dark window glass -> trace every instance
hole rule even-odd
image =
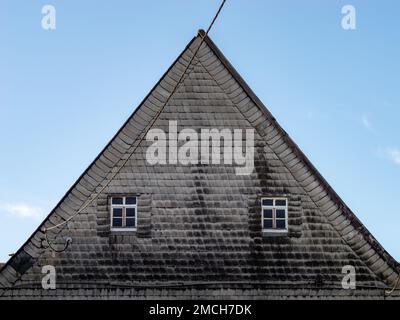
[[[113,217],[118,217],[122,218],[122,208],[113,208]]]
[[[127,205],[136,204],[136,197],[126,197],[126,203]]]
[[[127,218],[126,221],[126,227],[135,227],[135,219],[133,218]]]
[[[276,228],[279,229],[286,229],[286,221],[284,220],[276,220]]]
[[[262,201],[262,205],[265,206],[272,206],[273,204],[273,200],[271,199],[263,199]]]
[[[284,220],[285,216],[285,210],[281,209],[277,209],[276,212],[276,218],[283,218]]]
[[[113,197],[112,200],[112,204],[117,204],[115,205],[121,204],[122,206],[123,202],[123,198],[121,197]]]
[[[286,200],[275,200],[275,205],[278,206],[286,206]]]
[[[135,217],[135,208],[126,208],[126,217]]]
[[[263,210],[264,216],[264,218],[271,218],[272,220],[273,210],[271,209],[265,209]]]
[[[122,218],[113,218],[113,227],[122,227]]]
[[[264,219],[264,226],[262,226],[266,229],[271,229],[273,226],[272,219]]]

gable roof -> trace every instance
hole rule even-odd
[[[210,89],[208,84],[203,86],[207,92],[197,90],[197,86],[206,80],[201,77],[214,80],[215,86],[221,89],[230,100],[228,107],[236,107],[238,115],[226,114],[228,119],[234,117],[236,122],[242,121],[239,116],[243,116],[247,125],[253,126],[268,148],[283,165],[285,171],[299,188],[306,190],[310,205],[318,209],[337,235],[346,243],[354,255],[359,258],[362,265],[379,279],[389,285],[395,283],[399,270],[399,265],[384,249],[346,205],[275,119],[220,51],[209,37],[206,37],[193,65],[189,68],[189,72],[196,72],[196,68],[204,70],[204,74],[189,80],[185,87],[179,92],[180,98],[189,103],[193,93],[197,92],[196,98],[201,99],[205,96],[218,100],[219,96]],[[0,288],[11,288],[28,283],[30,270],[35,267],[40,259],[51,260],[48,248],[44,245],[43,227],[48,228],[69,218],[98,190],[112,177],[112,169],[123,163],[129,153],[136,148],[140,136],[149,129],[148,125],[163,105],[190,60],[191,56],[204,36],[204,31],[199,31],[198,36],[193,39],[112,139],[75,183],[34,233],[18,251],[6,264],[0,272]],[[73,229],[82,221],[77,216],[67,227]],[[165,115],[157,124],[164,125],[169,116]],[[96,215],[90,207],[82,215]],[[184,105],[177,97],[174,107]],[[263,176],[263,172],[259,170],[258,175]]]

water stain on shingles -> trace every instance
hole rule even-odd
[[[275,186],[271,177],[272,170],[271,172],[268,161],[265,156],[265,151],[264,146],[261,144],[255,148],[256,161],[255,170],[259,184],[259,192],[262,193],[248,203],[249,211],[249,233],[250,237],[248,262],[250,266],[254,271],[254,280],[260,280],[265,278],[266,276],[264,268],[268,263],[268,259],[272,259],[277,261],[281,261],[285,255],[282,251],[281,245],[290,244],[290,240],[286,237],[263,237],[261,224],[260,195],[266,195],[277,196]],[[272,256],[266,254],[268,243],[271,248]],[[290,266],[281,266],[285,268]]]
[[[206,217],[209,213],[205,199],[205,195],[209,194],[210,190],[205,185],[205,176],[206,174],[204,169],[205,165],[198,164],[191,167],[191,173],[194,174],[194,181],[196,196],[197,194],[196,200],[193,204],[195,208],[195,212],[196,216],[203,215]],[[203,224],[204,230],[206,225]]]
[[[196,209],[194,210],[195,216],[193,219],[192,228],[197,230],[201,236],[197,242],[198,249],[201,253],[207,251],[207,243],[213,235],[212,230],[209,230],[209,225],[214,222],[218,221],[216,210],[215,210],[207,205],[206,197],[212,193],[212,191],[207,185],[206,178],[207,172],[205,172],[207,165],[199,164],[191,166],[191,172],[194,176],[194,181],[196,196],[196,201],[193,203]],[[197,265],[201,266],[205,274],[209,274],[208,278],[211,279],[215,276],[215,280],[224,276],[225,270],[224,265],[218,262],[215,253],[208,253],[205,258],[203,255],[202,258],[195,262]]]

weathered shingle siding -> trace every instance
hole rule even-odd
[[[255,129],[255,169],[250,176],[237,176],[232,165],[149,165],[144,158],[150,142],[143,141],[127,164],[99,197],[92,206],[68,223],[57,239],[68,236],[74,240],[66,252],[54,253],[42,248],[43,234],[39,231],[25,246],[21,255],[0,274],[0,286],[15,288],[3,292],[4,297],[87,297],[131,297],[154,298],[158,297],[193,298],[207,297],[242,298],[329,298],[358,297],[383,298],[386,284],[394,281],[397,275],[392,266],[365,240],[361,229],[355,228],[328,190],[298,153],[271,116],[260,108],[220,57],[209,39],[190,68],[188,75],[153,126],[168,132],[168,121],[177,120],[179,129],[189,127],[199,132],[201,128]],[[137,137],[160,109],[183,71],[200,40],[197,38],[168,72],[97,160],[82,177],[57,208],[45,225],[49,227],[73,215],[94,191],[99,190],[112,175],[111,169],[122,162],[138,142]],[[108,195],[117,193],[138,194],[138,230],[130,234],[118,234],[110,232]],[[261,229],[260,198],[264,196],[286,196],[289,200],[289,234],[283,237],[264,236]],[[40,290],[41,267],[49,264],[55,266],[57,271],[57,291]],[[342,267],[346,265],[353,265],[357,272],[357,290],[341,290]]]
[[[191,300],[236,299],[243,300],[286,300],[303,299],[324,300],[343,299],[350,300],[354,299],[377,300],[399,300],[399,293],[396,293],[391,296],[386,296],[382,290],[376,289],[362,289],[355,291],[350,291],[326,289],[314,289],[306,288],[300,289],[292,288],[270,288],[272,289],[243,288],[239,289],[235,288],[226,289],[222,288],[206,288],[202,289],[190,288],[121,288],[115,289],[99,286],[93,289],[83,287],[79,288],[75,288],[51,290],[30,289],[26,290],[14,289],[6,291],[2,298],[5,299],[65,299],[65,297],[76,299],[112,299],[117,300],[132,297],[136,300],[154,299]]]

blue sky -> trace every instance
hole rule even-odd
[[[50,0],[44,1],[0,0],[0,261],[8,260],[8,254],[17,250],[100,151],[199,29],[207,27],[219,4],[216,0],[192,1],[174,0],[134,1],[65,1]],[[380,242],[396,259],[400,260],[400,245],[398,237],[400,228],[400,130],[399,126],[400,108],[400,3],[395,0],[334,1],[290,0],[259,1],[229,0],[210,36],[278,120],[339,194]],[[341,26],[341,8],[348,3],[356,8],[357,30],[344,30]],[[46,3],[56,7],[56,31],[41,29],[41,9]]]

